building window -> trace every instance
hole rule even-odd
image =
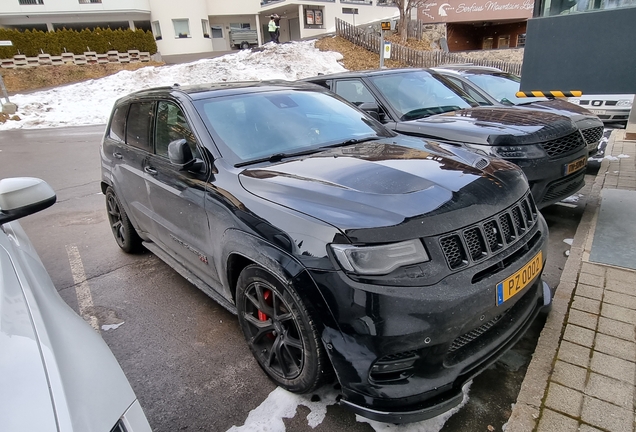
[[[377,6],[394,6],[395,4],[395,0],[377,0]]]
[[[202,30],[204,38],[210,38],[210,35],[209,22],[207,19],[203,19],[201,20]]]
[[[159,21],[153,21],[152,24],[152,30],[155,37],[155,40],[161,40],[162,38],[161,28],[160,25]]]
[[[102,2],[102,0],[79,0],[79,4],[101,4]]]
[[[509,48],[510,44],[510,36],[508,35],[502,35],[504,36],[499,36],[498,41],[498,48]]]
[[[494,48],[493,47],[493,38],[491,37],[487,37],[483,39],[482,45],[482,49],[486,50]]]
[[[44,0],[19,0],[19,5],[42,5],[44,4]]]
[[[323,11],[319,9],[305,9],[305,26],[311,28],[321,28],[323,24]]]
[[[230,29],[251,29],[251,24],[249,23],[230,23]]]
[[[223,31],[222,26],[214,25],[212,27],[211,25],[211,30],[212,38],[223,38]]]
[[[190,37],[189,23],[189,19],[172,19],[173,24],[175,33],[175,37],[180,38],[186,38]]]
[[[526,38],[526,34],[525,33],[517,35],[517,42],[516,46],[519,47],[525,47]]]

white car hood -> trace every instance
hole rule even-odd
[[[13,432],[72,432],[110,431],[124,413],[136,400],[134,393],[111,351],[98,334],[62,300],[23,230],[16,221],[0,226],[0,401],[1,429]]]

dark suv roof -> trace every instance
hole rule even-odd
[[[167,86],[157,87],[141,90],[128,95],[124,99],[160,93],[179,93],[188,95],[192,100],[235,94],[248,93],[278,89],[308,89],[317,90],[317,87],[301,82],[293,82],[281,80],[269,80],[267,81],[253,81],[231,82],[208,83],[195,85],[186,85],[182,86],[178,84],[171,86]]]
[[[433,70],[424,68],[399,68],[395,69],[379,69],[371,70],[351,71],[335,73],[331,74],[321,75],[314,77],[299,80],[300,82],[308,80],[315,81],[319,79],[333,79],[353,77],[368,76],[374,76],[391,74],[395,74],[407,72],[418,71],[424,71],[432,74],[436,74],[437,72]]]

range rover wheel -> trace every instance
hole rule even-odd
[[[262,267],[255,265],[250,265],[243,270],[239,277],[237,285],[237,306],[239,322],[251,351],[263,370],[275,383],[291,392],[300,393],[310,392],[320,385],[325,375],[323,369],[328,363],[325,352],[314,323],[297,293],[291,288],[286,287]]]
[[[120,248],[127,253],[132,253],[138,251],[141,245],[141,240],[131,223],[113,189],[108,187],[105,194],[108,217],[112,232]]]

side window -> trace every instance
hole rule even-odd
[[[128,105],[124,105],[116,108],[112,118],[109,133],[108,135],[111,139],[123,142],[125,141],[125,133],[126,117],[128,110]]]
[[[335,84],[334,92],[350,102],[358,106],[368,102],[375,103],[376,101],[374,97],[363,83],[358,80],[338,80]]]
[[[445,78],[447,79],[470,95],[470,96],[482,106],[489,106],[493,104],[484,98],[484,97],[471,86],[466,83],[461,81],[456,78],[446,76]]]
[[[130,105],[126,131],[126,142],[130,145],[151,152],[150,136],[150,132],[153,119],[153,114],[154,102],[143,102],[141,103],[134,103]]]
[[[197,147],[195,137],[180,107],[171,102],[165,101],[160,101],[158,105],[156,126],[155,135],[155,154],[168,158],[168,145],[173,141],[181,139],[186,139],[195,157],[200,157]]]

